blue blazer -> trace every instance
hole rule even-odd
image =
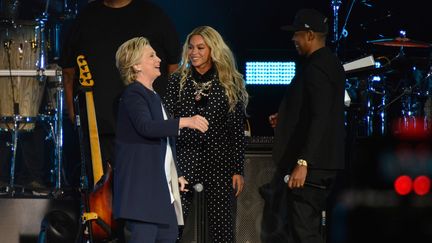
[[[175,160],[175,143],[172,136],[177,136],[179,131],[179,119],[172,119],[164,120],[162,110],[160,96],[140,83],[136,82],[128,86],[123,93],[119,103],[116,134],[116,145],[114,171],[113,214],[117,218],[158,223],[165,223],[172,222],[172,217],[176,217],[174,209],[170,201],[170,196],[164,166],[167,141],[168,136],[173,152],[173,156]]]

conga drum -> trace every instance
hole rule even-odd
[[[33,76],[20,76],[12,75],[0,77],[0,130],[13,130],[15,122],[19,123],[18,130],[29,131],[33,129],[37,118],[42,100],[45,83],[44,78]],[[5,70],[37,70],[44,67],[46,61],[45,58],[46,48],[44,38],[44,27],[40,25],[35,21],[15,21],[14,23],[0,26],[0,41],[1,45],[0,56],[0,69]]]

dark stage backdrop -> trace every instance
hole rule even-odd
[[[301,1],[281,0],[235,0],[150,0],[162,8],[172,19],[183,42],[187,34],[194,28],[201,25],[210,25],[217,29],[224,37],[233,50],[237,59],[239,69],[244,73],[245,62],[252,60],[294,60],[297,56],[289,34],[280,30],[280,26],[291,23],[297,10],[301,8],[316,8],[329,17],[330,29],[334,28],[334,14],[332,7],[336,0],[305,0]],[[390,47],[368,44],[367,41],[398,37],[400,30],[405,30],[408,38],[419,41],[432,42],[432,22],[430,18],[431,9],[427,6],[428,1],[416,0],[399,2],[390,0],[341,0],[338,15],[338,33],[344,25],[348,35],[340,40],[338,44],[338,54],[341,60],[345,62],[368,55],[393,59],[400,51],[400,47]],[[276,111],[280,98],[280,91],[284,87],[249,86],[248,90],[251,95],[251,101],[248,109],[251,122],[256,135],[271,135],[271,131],[263,122],[270,112]],[[86,4],[88,0],[50,0],[48,9],[50,21],[59,22],[62,32],[66,32],[70,24],[70,20],[65,20],[62,16],[65,3],[72,10],[80,11]],[[430,66],[430,48],[405,48],[404,51],[408,61],[403,64],[404,72],[411,72],[410,67],[415,66],[425,72]],[[21,0],[20,18],[29,19],[40,16],[46,6],[47,0]],[[329,35],[329,45],[334,46],[333,39],[333,32]],[[391,82],[398,83],[400,77],[390,77]],[[63,42],[63,34],[59,40]]]

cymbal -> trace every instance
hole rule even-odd
[[[432,47],[432,45],[429,43],[419,41],[415,41],[408,38],[402,37],[395,37],[397,38],[392,38],[375,40],[367,41],[367,43],[371,43],[377,45],[387,46],[396,47],[411,47],[424,48],[428,48]]]

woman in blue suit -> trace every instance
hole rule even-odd
[[[186,118],[170,119],[162,104],[160,97],[153,89],[152,83],[160,74],[160,60],[146,38],[138,37],[127,41],[120,46],[116,54],[116,65],[127,87],[123,93],[119,103],[116,137],[116,148],[114,172],[114,199],[113,204],[114,216],[125,221],[127,229],[131,232],[130,243],[175,243],[178,233],[178,226],[183,224],[182,212],[179,191],[186,191],[185,185],[187,182],[177,169],[175,161],[175,145],[173,137],[179,135],[179,129],[186,127],[195,129],[203,133],[208,130],[208,121],[203,117],[198,115]]]

